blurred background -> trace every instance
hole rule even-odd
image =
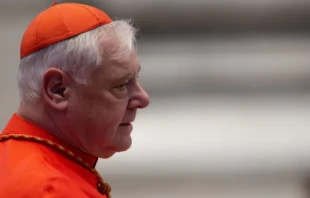
[[[98,161],[98,168],[103,176],[113,187],[113,197],[140,198],[169,197],[256,198],[291,198],[306,197],[305,178],[310,176],[310,69],[310,0],[177,0],[79,0],[73,2],[84,3],[99,7],[108,13],[113,19],[132,18],[140,31],[138,39],[138,51],[143,69],[140,79],[151,97],[151,107],[140,112],[134,125],[133,146],[129,151],[115,155],[112,159]],[[52,0],[0,0],[0,58],[1,62],[0,87],[3,93],[1,97],[0,126],[4,126],[18,105],[18,94],[16,77],[19,61],[19,47],[22,35],[28,24],[37,14],[52,5]]]

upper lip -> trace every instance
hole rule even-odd
[[[130,121],[126,122],[122,122],[121,124],[128,124],[133,122],[134,121]]]

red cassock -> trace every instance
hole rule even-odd
[[[94,168],[98,159],[67,143],[40,127],[14,114],[11,118],[0,136],[0,198],[108,198],[110,189],[108,184],[104,183],[99,175]]]

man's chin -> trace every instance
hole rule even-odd
[[[132,138],[129,136],[125,137],[123,137],[119,140],[117,145],[113,148],[110,149],[113,150],[116,152],[122,152],[126,151],[131,147],[132,143]]]
[[[125,144],[118,147],[114,150],[115,154],[117,152],[124,152],[130,149],[131,147],[131,140],[130,143]]]
[[[99,158],[106,159],[111,157],[116,153],[114,152],[107,152],[99,156],[97,157]]]
[[[104,159],[112,157],[115,153],[124,152],[130,149],[131,145],[131,140],[130,143],[128,141],[127,144],[124,144],[120,146],[120,145],[117,147],[111,147],[107,149],[105,149],[105,151],[99,155],[98,156],[99,158],[103,158]]]

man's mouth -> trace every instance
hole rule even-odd
[[[129,121],[128,123],[123,123],[119,125],[121,126],[130,126],[131,124]]]

